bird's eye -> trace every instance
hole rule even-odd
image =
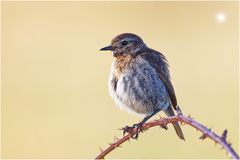
[[[120,43],[124,46],[128,44],[128,41],[123,41]]]

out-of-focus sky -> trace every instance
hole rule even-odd
[[[118,128],[138,122],[143,119],[118,109],[108,94],[107,82],[111,64],[114,59],[110,52],[101,53],[99,49],[109,44],[112,38],[121,33],[130,32],[140,35],[148,46],[162,52],[168,58],[173,84],[175,88],[179,104],[186,115],[190,114],[198,121],[212,128],[220,135],[224,129],[228,129],[228,139],[233,143],[233,147],[238,151],[239,147],[238,75],[238,23],[238,2],[192,2],[187,2],[1,2],[2,26],[2,154],[3,158],[94,158],[99,152],[99,147],[105,148],[112,141],[114,136],[121,136],[122,132]],[[182,126],[186,141],[179,140],[171,125],[167,131],[156,127],[140,135],[139,140],[124,144],[122,148],[115,150],[106,158],[228,158],[225,152],[208,139],[203,141],[198,138],[202,135],[191,127]],[[151,119],[160,118],[157,116]]]

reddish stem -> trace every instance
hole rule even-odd
[[[227,130],[224,130],[224,131],[221,137],[209,129],[198,122],[189,117],[184,116],[182,113],[179,113],[178,116],[169,117],[167,118],[163,118],[159,120],[154,120],[150,122],[144,124],[142,128],[144,131],[152,127],[157,126],[161,126],[165,125],[169,123],[177,122],[181,122],[189,125],[195,128],[203,133],[203,135],[199,138],[202,139],[209,138],[211,139],[222,146],[230,155],[232,158],[233,159],[239,159],[239,157],[238,155],[231,146],[231,144],[226,141],[227,134]],[[131,137],[137,133],[137,131],[136,129],[132,129],[131,131],[121,138],[116,140],[115,142],[109,145],[106,149],[102,150],[101,149],[101,153],[94,159],[102,159],[108,154],[123,143],[131,139]]]

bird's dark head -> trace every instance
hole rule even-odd
[[[138,54],[142,49],[146,47],[146,46],[143,41],[140,37],[134,34],[130,33],[125,33],[117,36],[113,39],[110,46],[105,47],[100,50],[103,51],[110,50],[113,52],[113,56],[115,57],[129,55],[133,55],[133,56]]]

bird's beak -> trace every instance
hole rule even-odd
[[[106,51],[110,50],[111,51],[112,50],[112,46],[106,46],[108,47],[101,48],[100,51]]]

